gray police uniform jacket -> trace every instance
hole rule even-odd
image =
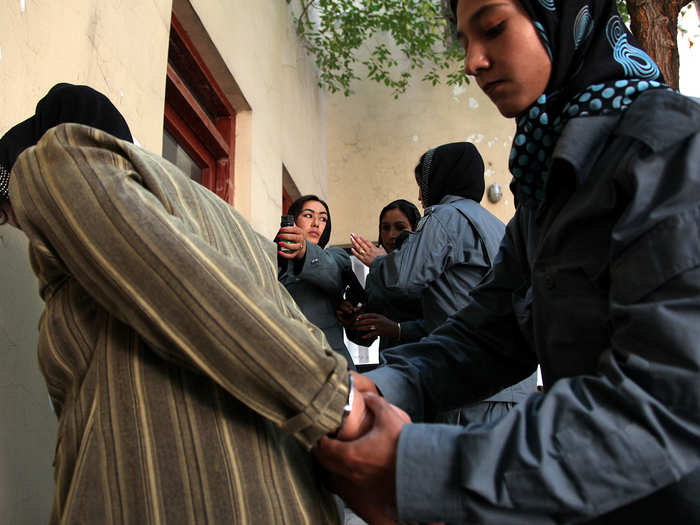
[[[323,331],[330,346],[345,358],[350,368],[354,370],[354,365],[343,339],[343,329],[336,317],[336,310],[344,291],[345,284],[342,276],[343,270],[352,268],[349,256],[341,247],[331,247],[324,249],[307,241],[306,255],[302,264],[293,260],[281,259],[278,277],[308,320]]]
[[[420,521],[543,524],[589,521],[596,523],[700,523],[700,196],[700,105],[674,92],[657,90],[641,95],[624,114],[570,119],[557,143],[543,201],[538,208],[523,199],[507,230],[490,279],[473,291],[470,304],[432,334],[392,355],[392,364],[369,373],[387,399],[421,421],[425,414],[476,400],[526,376],[540,363],[546,392],[532,395],[494,423],[463,428],[422,424],[404,425],[399,440],[397,460],[397,505],[400,518]],[[529,296],[530,308],[518,312],[514,304]]]
[[[389,300],[400,303],[404,297],[421,296],[425,330],[429,333],[468,303],[470,293],[490,271],[505,231],[503,223],[474,200],[447,194],[438,204],[427,208],[424,215],[415,232],[410,234],[399,249],[384,257],[376,258],[371,268],[374,286]],[[490,397],[486,401],[519,402],[536,390],[536,374]]]

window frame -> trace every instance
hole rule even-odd
[[[184,150],[201,169],[201,184],[229,203],[233,204],[235,185],[234,161],[235,153],[235,134],[236,112],[232,106],[174,13],[172,13],[166,80],[164,116],[164,127]]]

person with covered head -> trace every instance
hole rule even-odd
[[[483,196],[485,188],[483,159],[474,145],[468,142],[458,142],[443,145],[429,150],[422,155],[415,169],[415,176],[419,191],[419,199],[424,207],[424,216],[413,234],[409,233],[399,249],[387,256],[371,259],[373,252],[371,244],[358,235],[353,237],[353,254],[371,267],[365,287],[383,298],[383,302],[401,304],[419,296],[422,308],[422,335],[429,333],[439,326],[450,316],[462,309],[469,301],[469,294],[490,271],[495,260],[505,229],[504,224],[479,204]],[[514,405],[536,390],[536,374],[512,385],[483,401],[453,410],[429,415],[425,419],[464,424],[487,421],[501,416]],[[358,329],[373,321],[361,315],[356,323]],[[385,353],[382,357],[390,362],[394,353]],[[402,347],[396,347],[399,354]]]
[[[326,433],[335,432],[341,438],[357,433],[364,413],[363,396],[354,394],[346,361],[329,347],[322,331],[307,320],[276,277],[275,245],[255,232],[232,207],[160,157],[133,145],[126,122],[107,98],[88,87],[60,85],[38,103],[35,116],[11,129],[0,141],[2,217],[21,228],[29,240],[30,257],[45,305],[40,324],[38,358],[59,422],[54,463],[56,490],[50,523],[234,523],[297,524],[341,523],[338,509],[308,451]]]
[[[299,198],[290,205],[287,214],[293,216],[295,225],[280,228],[276,240],[278,244],[278,278],[289,292],[306,317],[323,331],[331,347],[346,359],[350,369],[354,370],[355,366],[343,338],[343,328],[336,316],[336,310],[343,298],[347,277],[352,270],[349,254],[340,247],[325,248],[331,236],[331,216],[328,204],[315,195],[306,195]]]
[[[517,119],[510,164],[518,207],[506,230],[491,276],[472,292],[469,305],[420,342],[402,347],[400,359],[365,376],[360,389],[381,392],[386,399],[368,393],[366,400],[375,417],[372,431],[349,443],[323,438],[317,455],[325,466],[372,494],[378,506],[396,504],[400,519],[462,523],[700,523],[700,284],[700,104],[668,88],[653,60],[640,48],[617,11],[614,0],[453,0],[459,37],[466,53],[465,69],[504,116]],[[445,425],[406,424],[391,411],[389,401],[407,410],[416,421],[440,407],[478,399],[530,374],[540,363],[545,393],[534,393],[495,422],[463,428]]]
[[[348,339],[362,346],[370,346],[376,338],[380,337],[379,352],[380,361],[383,361],[383,351],[399,344],[418,340],[426,334],[422,317],[422,308],[419,295],[408,296],[404,295],[399,302],[386,297],[382,290],[374,286],[375,281],[374,277],[367,277],[365,281],[364,298],[361,306],[354,306],[347,300],[342,302],[337,312],[338,318],[345,328]],[[365,243],[367,250],[360,254],[362,261],[371,269],[374,258],[389,254],[398,249],[408,233],[416,230],[421,215],[417,207],[412,203],[404,199],[399,199],[391,202],[382,209],[379,215],[379,232],[377,244]],[[364,239],[357,235],[358,242]],[[357,236],[351,234],[351,239]]]

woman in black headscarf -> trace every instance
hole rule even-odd
[[[304,195],[291,204],[287,213],[294,217],[294,226],[284,227],[279,230],[276,240],[279,246],[278,253],[278,279],[286,288],[306,317],[323,331],[330,346],[345,358],[350,369],[354,369],[354,364],[343,340],[343,329],[335,314],[345,289],[347,276],[352,273],[349,255],[342,248],[336,247],[325,248],[330,238],[331,230],[331,217],[328,205],[316,195]]]
[[[484,166],[481,156],[471,143],[459,142],[440,146],[424,153],[415,169],[416,181],[419,187],[419,199],[425,208],[425,216],[397,250],[385,257],[379,256],[382,252],[370,242],[358,235],[351,236],[353,254],[370,268],[367,287],[378,291],[383,303],[398,303],[417,297],[421,298],[427,331],[436,327],[461,304],[468,293],[488,271],[503,234],[503,223],[479,205],[484,192]]]
[[[34,115],[11,128],[0,140],[0,206],[1,212],[0,223],[10,220],[14,223],[14,215],[9,200],[9,187],[10,173],[17,158],[24,150],[36,144],[46,131],[59,124],[66,123],[84,124],[107,132],[123,140],[133,142],[132,135],[124,118],[106,96],[87,86],[83,86],[61,83],[52,87],[49,91],[37,104]]]
[[[490,271],[505,230],[503,223],[479,204],[485,189],[483,159],[473,144],[466,142],[444,144],[424,153],[415,169],[415,176],[419,189],[419,199],[424,207],[424,217],[416,229],[393,254],[371,260],[374,251],[367,241],[353,236],[353,254],[371,267],[365,286],[376,296],[375,302],[399,305],[419,297],[422,310],[419,325],[401,323],[400,328],[410,326],[412,337],[408,339],[399,331],[399,343],[411,342],[431,332],[468,303],[470,293]],[[523,381],[504,390],[480,403],[441,415],[436,419],[446,422],[466,424],[474,421],[483,422],[497,418],[536,389],[536,376],[532,375]],[[354,328],[373,335],[376,321],[370,314],[360,314]]]
[[[380,353],[385,349],[400,343],[417,340],[425,334],[422,320],[422,309],[419,297],[407,298],[399,302],[386,302],[381,292],[377,291],[370,280],[359,301],[361,305],[357,306],[346,300],[342,302],[337,313],[338,319],[345,328],[348,339],[361,346],[369,346],[380,336]],[[377,247],[370,243],[363,259],[371,264],[370,260],[398,249],[408,233],[415,231],[421,216],[417,207],[412,203],[402,198],[388,203],[381,211],[379,217],[379,233]],[[361,313],[368,314],[362,316],[361,331],[355,330],[355,319]]]

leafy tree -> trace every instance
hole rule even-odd
[[[428,68],[422,79],[436,84],[440,82],[441,75],[446,72],[449,84],[464,82],[465,78],[458,65],[463,53],[452,36],[447,17],[450,2],[433,0],[296,0],[299,14],[294,17],[298,32],[308,50],[314,57],[320,73],[320,84],[333,92],[351,93],[351,82],[359,80],[358,71],[360,64],[366,68],[366,77],[390,87],[396,96],[405,91],[409,80],[417,69]],[[397,51],[407,59],[408,64],[399,64],[396,55]],[[369,50],[362,47],[371,43]]]
[[[338,91],[350,96],[352,82],[361,79],[359,75],[363,67],[365,77],[376,81],[390,88],[396,98],[405,91],[410,79],[420,70],[422,74],[421,80],[437,85],[444,76],[450,86],[469,82],[462,69],[463,52],[453,33],[453,27],[450,23],[449,0],[286,0],[293,5],[296,28],[308,52],[313,55],[319,71],[319,85],[334,93]],[[693,0],[617,0],[619,10],[626,20],[631,19],[632,30],[659,65],[666,78],[674,88],[678,86],[678,55],[676,41],[678,12]],[[399,61],[398,56],[403,56],[405,60]]]

